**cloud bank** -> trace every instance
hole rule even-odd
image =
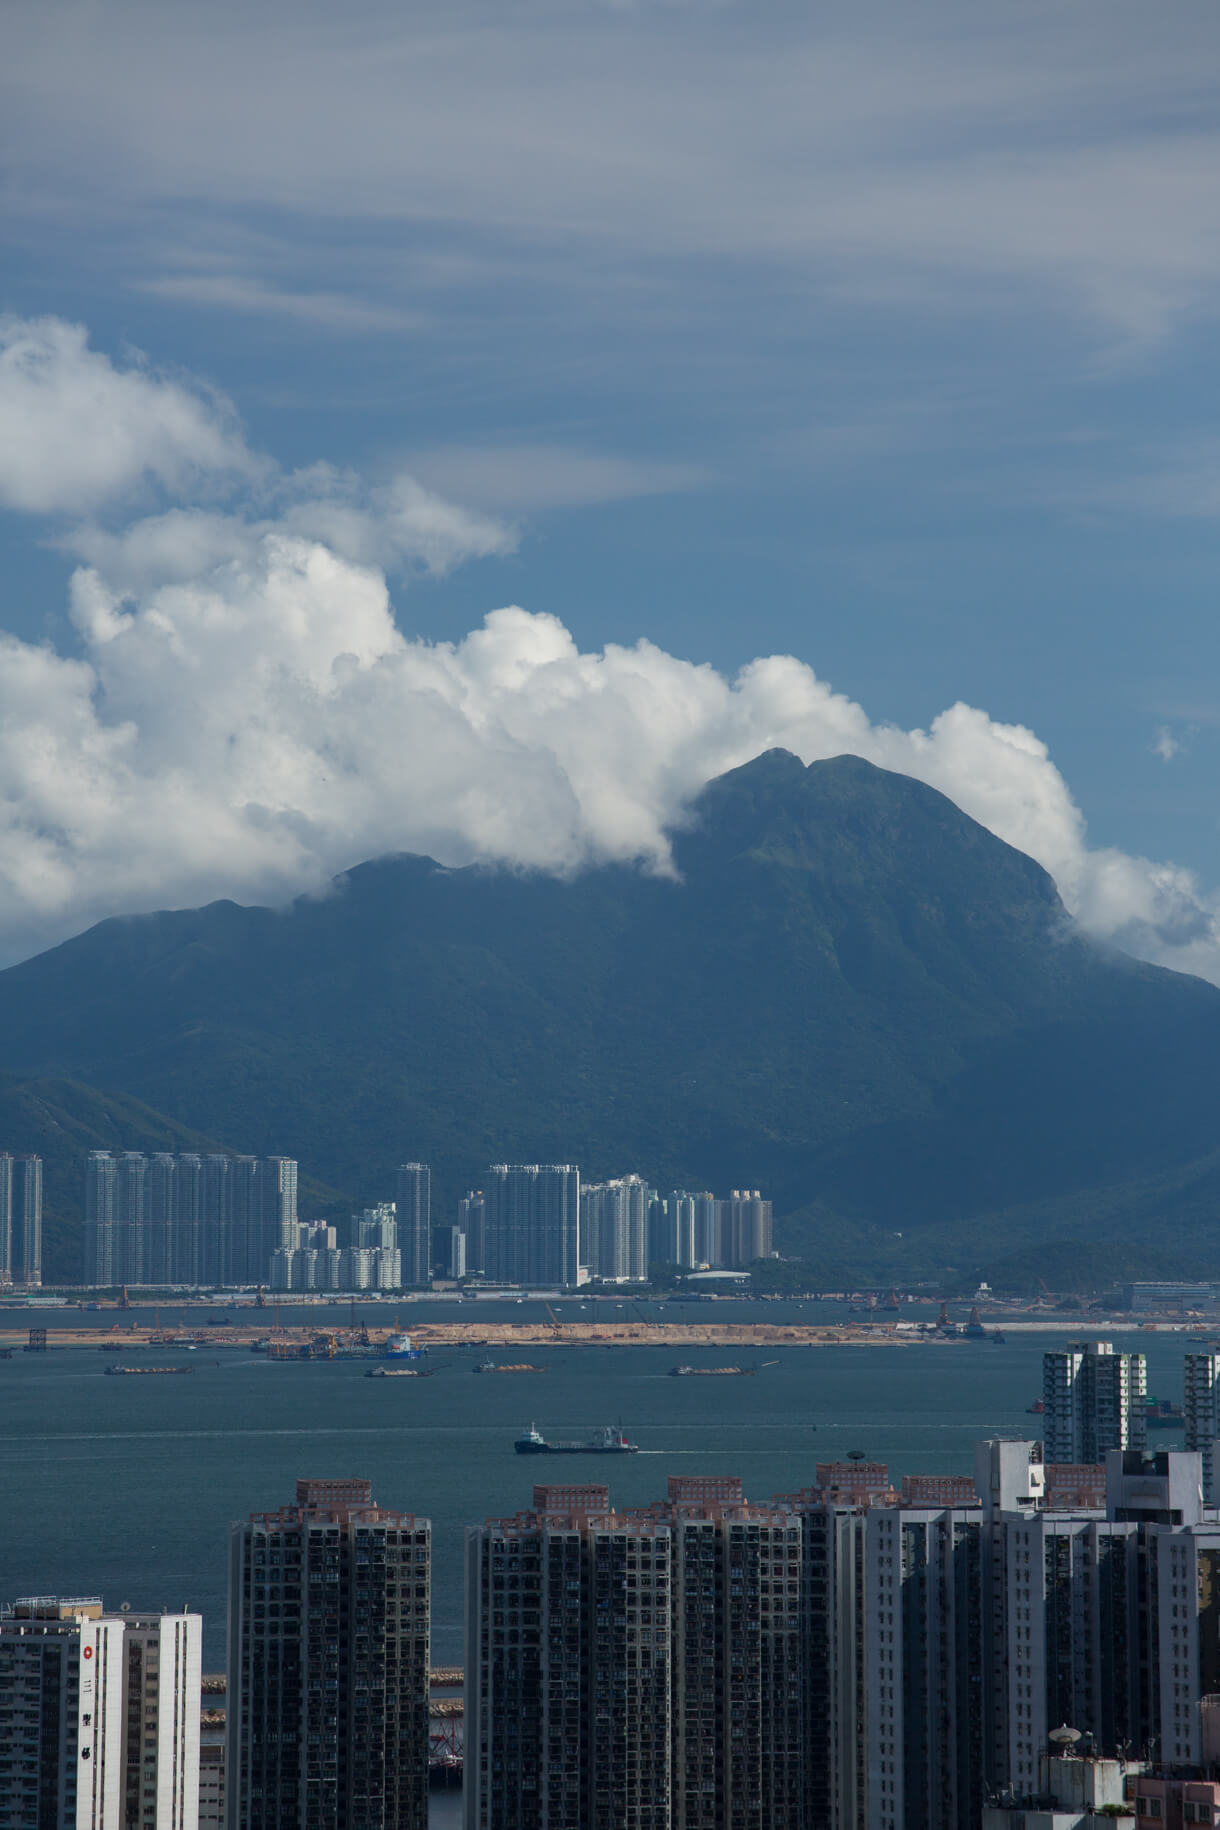
[[[288,477],[248,450],[230,406],[183,381],[109,363],[72,326],[7,326],[12,363],[0,362],[0,502],[60,517],[55,536],[77,559],[68,590],[76,653],[0,635],[0,956],[9,961],[54,943],[99,917],[215,899],[283,900],[366,858],[400,849],[567,873],[598,859],[667,868],[667,832],[708,778],[778,744],[810,761],[850,751],[928,782],[1052,872],[1068,905],[1090,931],[1148,957],[1220,980],[1217,908],[1184,870],[1088,846],[1082,813],[1037,736],[958,703],[921,731],[879,724],[792,655],[760,656],[731,677],[643,642],[584,654],[558,618],[502,607],[456,644],[412,638],[396,623],[387,577],[509,550],[514,530],[449,503],[407,476],[375,488],[325,467]],[[230,486],[241,479],[241,506],[161,501],[147,514],[124,505],[144,491]],[[95,456],[99,403],[115,403],[121,431],[109,463]],[[30,481],[20,457],[36,416],[40,455]],[[68,519],[105,502],[122,512],[116,524]]]
[[[0,95],[10,129],[11,210],[74,209],[95,196],[107,224],[164,210],[169,267],[142,284],[181,301],[365,329],[404,304],[267,284],[265,276],[198,265],[211,237],[191,216],[242,223],[250,206],[309,222],[308,243],[340,221],[342,268],[387,225],[441,226],[460,239],[508,241],[526,266],[557,245],[594,250],[616,264],[682,258],[776,262],[864,300],[920,295],[929,276],[952,276],[943,304],[1020,285],[1135,339],[1153,339],[1214,309],[1220,255],[1215,236],[1214,8],[1204,0],[1178,0],[1168,33],[1159,10],[1125,0],[971,6],[952,0],[917,9],[874,0],[848,14],[768,0],[750,6],[527,3],[506,11],[475,0],[401,7],[365,0],[341,12],[313,4],[152,8],[133,0],[74,10],[72,32],[36,0],[10,0]]]

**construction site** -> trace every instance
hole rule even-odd
[[[244,1311],[240,1320],[210,1314],[197,1325],[163,1327],[156,1311],[152,1322],[120,1318],[107,1326],[79,1324],[67,1312],[57,1316],[55,1327],[17,1328],[7,1316],[0,1318],[0,1354],[73,1347],[109,1353],[142,1346],[244,1350],[264,1353],[276,1360],[357,1359],[413,1359],[441,1349],[507,1350],[516,1357],[507,1365],[485,1364],[486,1372],[538,1371],[522,1350],[533,1347],[588,1348],[668,1347],[682,1352],[699,1346],[763,1350],[783,1346],[901,1346],[1003,1338],[992,1322],[984,1324],[975,1308],[965,1324],[952,1321],[943,1306],[936,1320],[906,1321],[874,1309],[843,1322],[728,1321],[702,1310],[697,1319],[657,1321],[646,1316],[637,1304],[631,1318],[561,1320],[552,1306],[544,1303],[545,1319],[497,1320],[475,1314],[468,1320],[420,1321],[413,1315],[410,1339],[399,1332],[397,1314],[389,1326],[371,1327],[353,1318],[348,1326],[321,1328],[309,1306],[270,1303],[263,1310]],[[1004,1328],[1042,1331],[1054,1326],[1045,1316],[1021,1322],[1005,1317]],[[1066,1325],[1080,1332],[1078,1320]]]

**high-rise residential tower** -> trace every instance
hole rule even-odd
[[[272,1254],[278,1249],[294,1247],[297,1237],[298,1215],[298,1164],[293,1158],[273,1157],[261,1161],[261,1242],[248,1281],[257,1282],[266,1279]]]
[[[61,1601],[42,1597],[19,1602],[0,1613],[0,1826],[14,1830],[197,1830],[199,1791],[201,1618],[191,1614],[107,1616],[99,1599]]]
[[[648,1273],[648,1220],[651,1192],[641,1176],[631,1175],[602,1183],[582,1185],[580,1192],[580,1226],[581,1260],[590,1275],[608,1281],[644,1281]]]
[[[233,1526],[230,1533],[226,1781],[226,1808],[230,1830],[425,1830],[427,1819],[430,1543],[429,1521],[378,1507],[366,1480],[299,1480],[295,1504]]]
[[[12,1156],[0,1152],[0,1288],[9,1283],[36,1289],[41,1283],[42,1194],[43,1164],[39,1156]]]
[[[199,1798],[202,1619],[196,1614],[123,1615],[125,1674],[124,1747],[126,1763],[124,1821],[129,1830],[196,1830]]]
[[[139,1285],[257,1284],[267,1281],[272,1254],[281,1247],[295,1245],[297,1222],[297,1165],[294,1160],[159,1153],[150,1158],[139,1152],[94,1151],[86,1163],[84,1281],[94,1286]]]
[[[96,1287],[112,1287],[124,1281],[126,1267],[123,1249],[123,1233],[119,1225],[118,1204],[117,1161],[108,1151],[93,1151],[88,1156],[85,1175],[84,1251],[83,1283]]]
[[[1220,1442],[1220,1352],[1186,1353],[1184,1367],[1185,1450],[1200,1453],[1204,1496],[1208,1502],[1216,1502],[1220,1462],[1217,1446]]]
[[[465,1271],[482,1274],[484,1266],[484,1235],[485,1205],[482,1191],[470,1191],[458,1203],[458,1225],[465,1241]]]
[[[13,1282],[14,1243],[13,1238],[13,1158],[7,1153],[0,1153],[0,1289]]]
[[[770,1257],[772,1250],[772,1203],[762,1198],[758,1190],[734,1190],[728,1199],[717,1202],[717,1238],[714,1262],[729,1268],[744,1268],[759,1259]]]
[[[655,1200],[650,1204],[649,1255],[650,1262],[673,1264],[686,1268],[715,1266],[719,1261],[718,1203],[710,1192],[693,1193],[675,1190],[663,1200]]]
[[[1097,1464],[1103,1461],[1107,1450],[1144,1448],[1146,1440],[1146,1361],[1144,1355],[1115,1353],[1111,1342],[1074,1343],[1065,1349],[1043,1354],[1044,1455],[1047,1463]]]
[[[580,1171],[572,1165],[494,1165],[486,1173],[484,1189],[483,1272],[488,1278],[499,1282],[546,1287],[576,1285],[580,1279],[579,1219],[580,1209]]]
[[[430,1187],[430,1168],[425,1164],[410,1162],[400,1166],[397,1172],[396,1199],[399,1250],[401,1255],[402,1283],[409,1287],[429,1287],[432,1279],[432,1253]]]
[[[864,1671],[868,1730],[867,1819],[871,1830],[902,1830],[911,1825],[969,1830],[979,1823],[985,1792],[984,1748],[985,1738],[982,1539],[984,1522],[976,1504],[967,1508],[924,1509],[904,1506],[869,1509],[864,1520],[866,1614]]]
[[[801,1572],[800,1521],[785,1505],[750,1506],[733,1478],[670,1480],[667,1500],[642,1510],[614,1512],[605,1487],[588,1484],[536,1487],[531,1511],[467,1532],[467,1627],[466,1830],[723,1830],[797,1830],[804,1825],[800,1608]]]

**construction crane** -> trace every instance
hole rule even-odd
[[[563,1326],[550,1303],[544,1301],[544,1307],[551,1324],[553,1334],[557,1339],[562,1335]]]

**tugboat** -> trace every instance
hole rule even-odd
[[[626,1454],[639,1453],[637,1445],[627,1440],[620,1426],[605,1426],[589,1441],[547,1441],[532,1422],[514,1444],[516,1453],[523,1455],[564,1454]]]

